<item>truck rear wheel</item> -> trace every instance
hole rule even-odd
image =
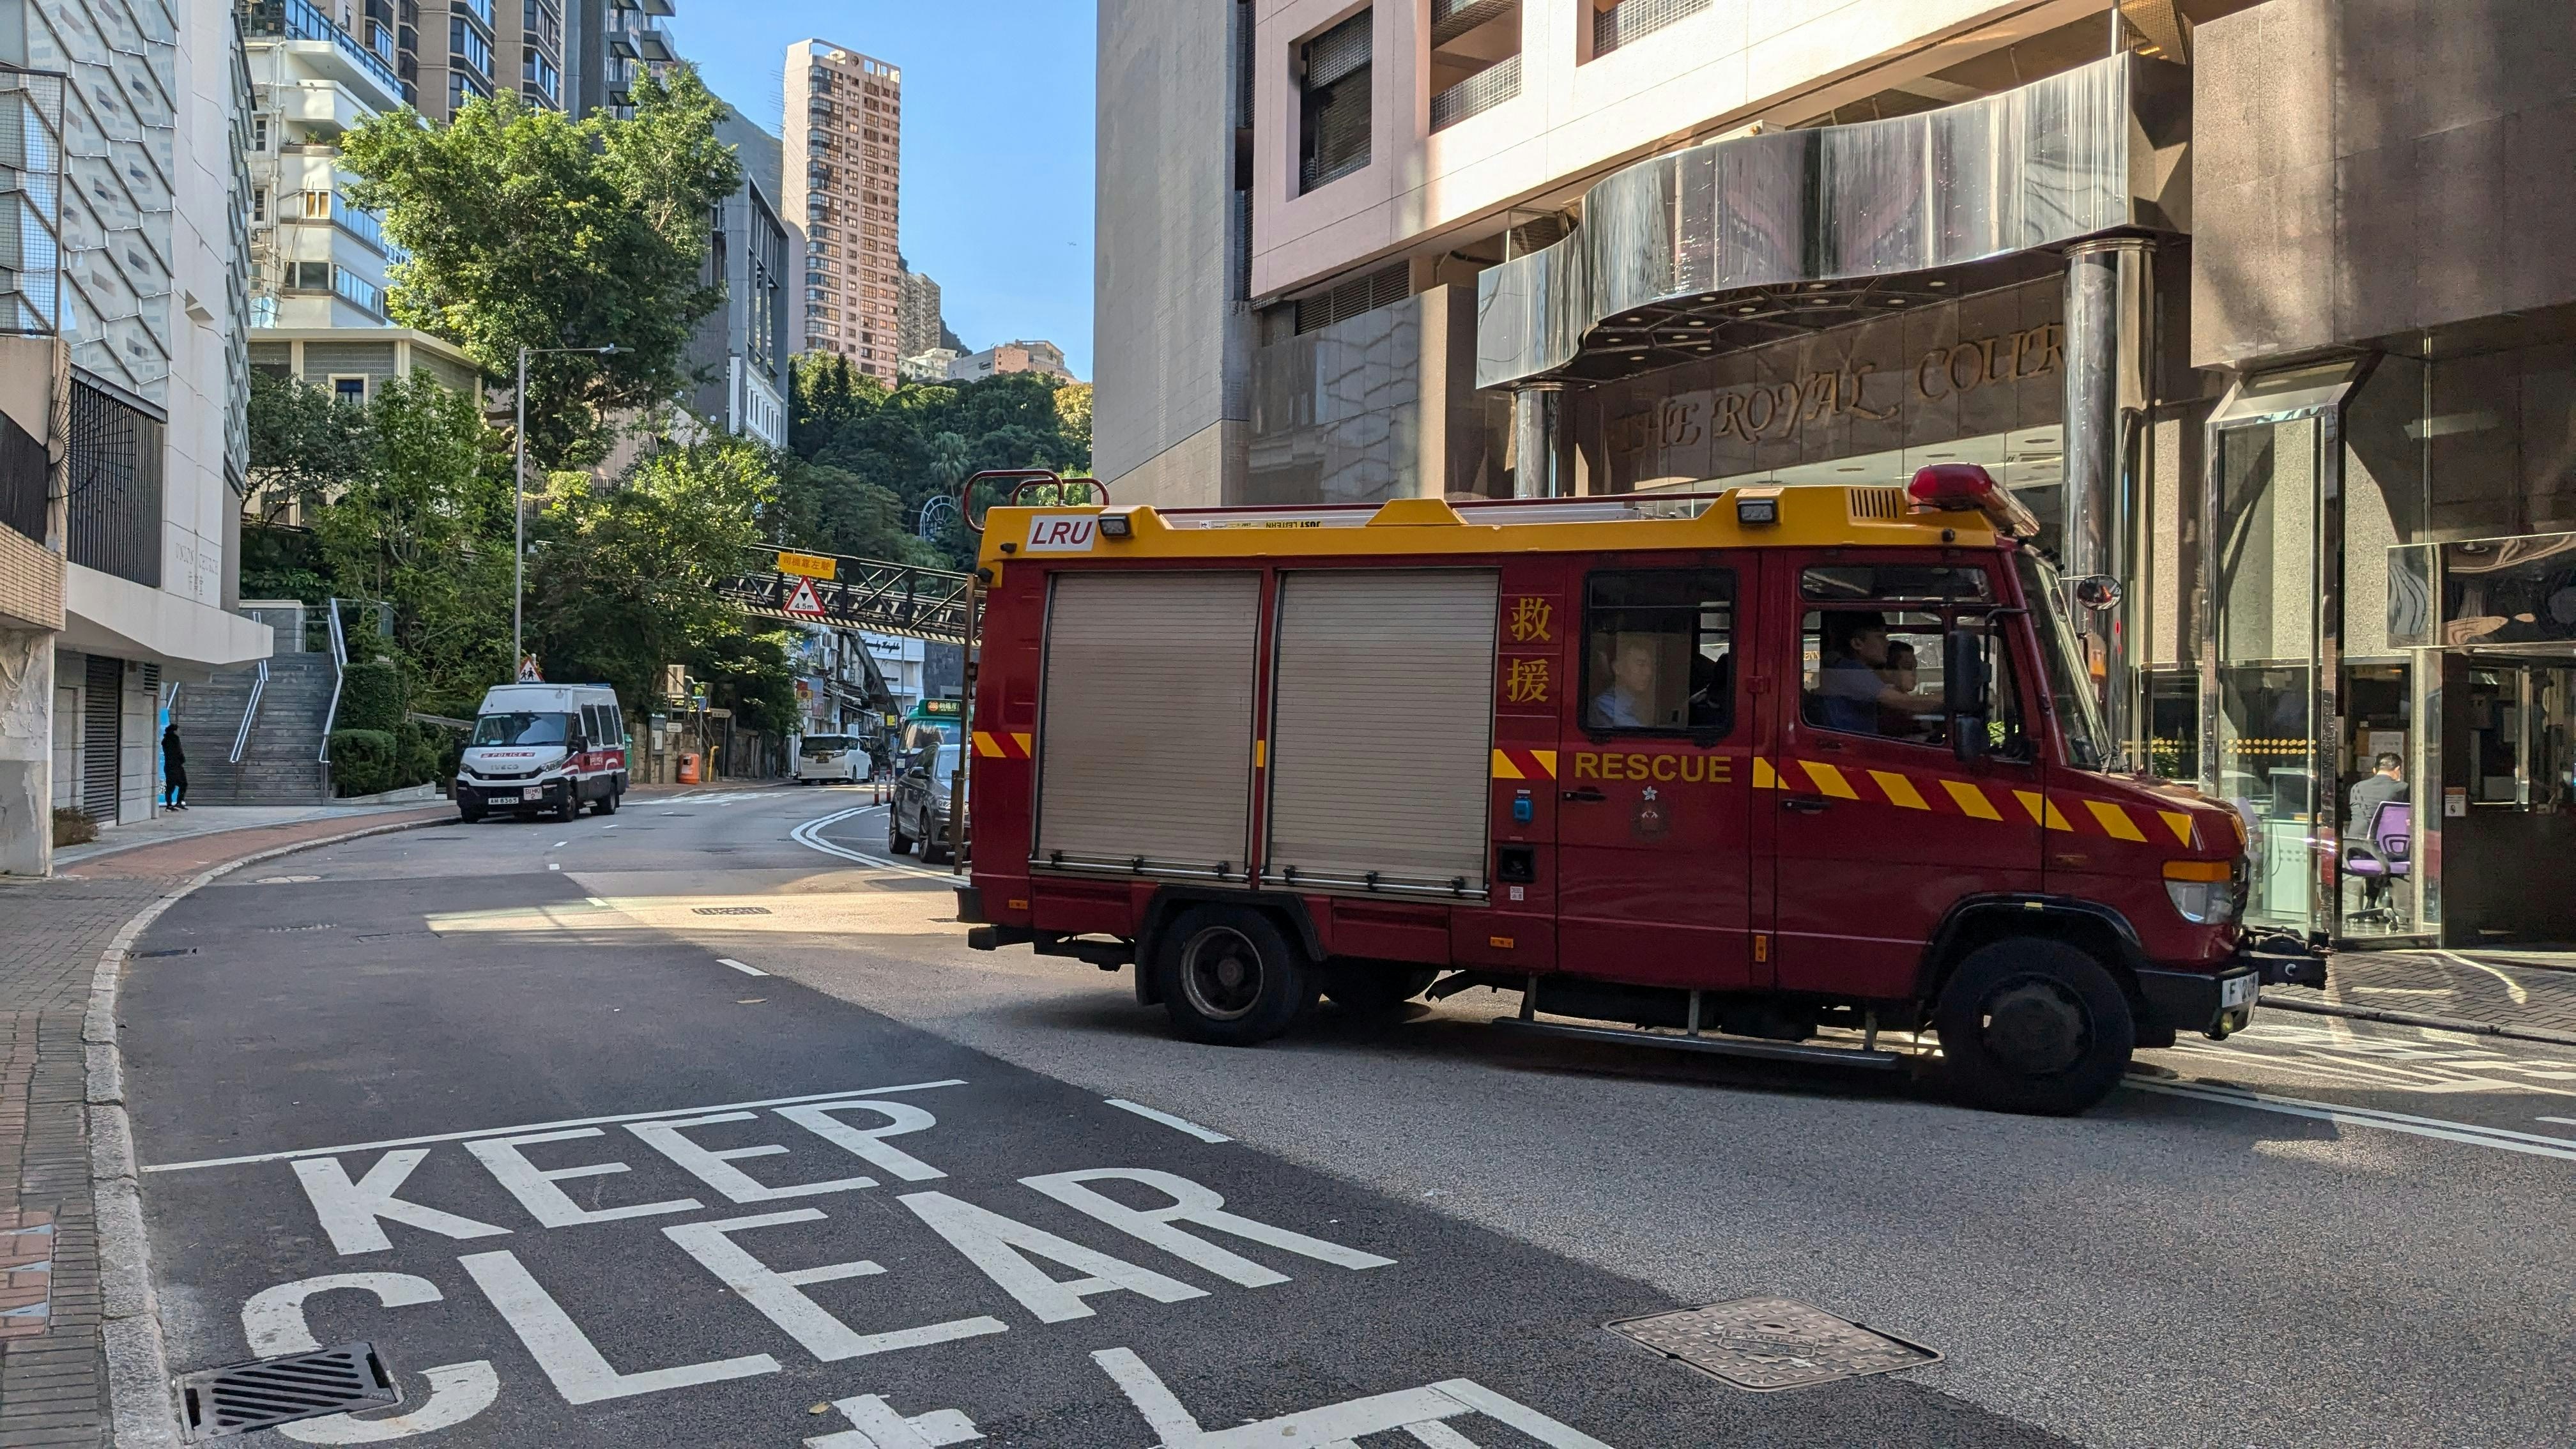
[[[1235,907],[1201,906],[1184,913],[1162,937],[1156,963],[1161,995],[1175,1031],[1187,1039],[1220,1045],[1252,1045],[1282,1034],[1316,999],[1316,974],[1302,950],[1265,913]]]
[[[2026,936],[1990,943],[1970,953],[1955,970],[1935,1007],[1934,1020],[1950,1076],[1964,1097],[1983,1108],[2067,1116],[2090,1108],[2118,1084],[2134,1049],[2136,1027],[2126,996],[2109,971],[2091,954],[2061,941]]]

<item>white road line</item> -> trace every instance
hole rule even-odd
[[[805,822],[791,831],[791,840],[818,852],[879,867],[937,879],[951,879],[951,872],[925,868],[859,851],[821,838],[820,831],[834,823],[886,807],[871,805],[846,810]]]
[[[2576,1139],[2531,1134],[2470,1124],[2200,1084],[2145,1081],[2133,1078],[2124,1084],[2134,1090],[2195,1098],[2230,1105],[2328,1121],[2344,1126],[2367,1127],[2576,1162]]]
[[[1162,1124],[1208,1143],[1229,1143],[1233,1139],[1187,1120],[1128,1100],[1105,1099],[1106,1104]]]
[[[707,1106],[695,1106],[419,1136],[141,1167],[140,1172],[154,1173],[248,1164],[378,1149],[492,1137],[567,1128],[642,1121],[719,1112],[836,1101],[966,1085],[965,1079],[941,1079],[868,1089],[858,1089]]]
[[[2540,1121],[2568,1125],[2576,1125],[2576,1118],[2549,1116],[2542,1116],[2534,1119]]]
[[[732,958],[717,958],[719,963],[749,976],[758,977],[765,977],[772,974]]]
[[[2512,1001],[2517,1005],[2529,1005],[2527,990],[2501,971],[2454,952],[2445,950],[2436,953],[2457,964],[2469,967],[2486,973],[2505,986]]]
[[[568,846],[570,840],[562,840],[554,843],[549,849],[560,849]]]

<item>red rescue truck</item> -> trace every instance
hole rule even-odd
[[[1192,1040],[1248,1045],[1288,1029],[1320,993],[1361,1009],[1485,985],[1522,993],[1516,1029],[1895,1068],[1920,1058],[1881,1046],[1888,1031],[1937,1034],[1947,1072],[1971,1101],[2021,1111],[2078,1112],[2115,1086],[2135,1046],[2169,1045],[2182,1029],[2221,1039],[2250,1020],[2262,968],[2239,931],[2246,851],[2238,815],[2184,787],[2114,771],[2052,567],[2028,545],[2030,515],[1978,468],[1937,468],[1900,487],[1740,489],[1696,495],[1252,509],[992,508],[979,561],[987,599],[971,707],[975,854],[959,910],[978,949],[1020,944],[1112,969],[1137,964],[1136,995]]]

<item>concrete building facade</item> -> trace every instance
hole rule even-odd
[[[801,249],[801,240],[782,219],[782,142],[730,107],[717,126],[718,139],[733,147],[744,174],[740,188],[716,207],[711,222],[706,280],[723,288],[726,301],[700,322],[687,355],[699,378],[691,408],[721,432],[748,435],[782,448],[787,442],[789,363],[801,334],[801,295],[789,270]]]
[[[805,40],[788,47],[785,64],[785,220],[804,236],[805,349],[842,355],[859,371],[891,387],[898,381],[902,342],[903,268],[899,252],[901,71],[888,63],[821,40]]]
[[[246,465],[250,75],[233,8],[115,0],[31,0],[0,42],[0,98],[21,130],[10,164],[60,202],[18,218],[22,238],[31,222],[52,222],[59,249],[20,247],[9,289],[21,302],[0,350],[0,485],[8,516],[0,560],[0,872],[38,875],[50,869],[51,811],[69,808],[106,823],[146,818],[156,809],[158,718],[174,685],[268,654],[269,630],[236,615],[240,497]]]
[[[1006,373],[1041,373],[1069,381],[1075,381],[1059,346],[1042,340],[1014,340],[956,358],[947,364],[947,378],[956,381],[976,381]]]
[[[240,9],[253,95],[248,156],[251,324],[255,327],[372,327],[384,325],[389,266],[404,255],[383,234],[382,217],[348,204],[338,160],[340,137],[372,118],[404,104],[402,85],[374,51],[312,7],[251,3]]]
[[[2546,879],[2576,837],[2576,279],[2564,242],[2576,132],[2576,12],[2527,0],[1829,0],[1791,6],[1736,0],[1198,0],[1170,6],[1108,0],[1101,6],[1095,457],[1122,502],[1288,504],[1438,497],[1694,494],[1738,485],[1900,486],[1926,462],[1980,462],[2040,517],[2043,546],[2106,607],[2075,610],[2121,758],[2237,803],[2253,844],[2249,919],[2357,940],[2563,939],[2576,934],[2576,902]],[[2358,811],[2348,791],[2387,756],[2407,779],[2403,809]]]

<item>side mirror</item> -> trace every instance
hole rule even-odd
[[[1945,633],[1943,647],[1943,695],[1954,753],[1963,762],[1986,756],[1989,746],[1987,726],[1991,704],[1991,674],[1986,653],[1987,639],[1981,631],[1967,628],[1952,628]]]

